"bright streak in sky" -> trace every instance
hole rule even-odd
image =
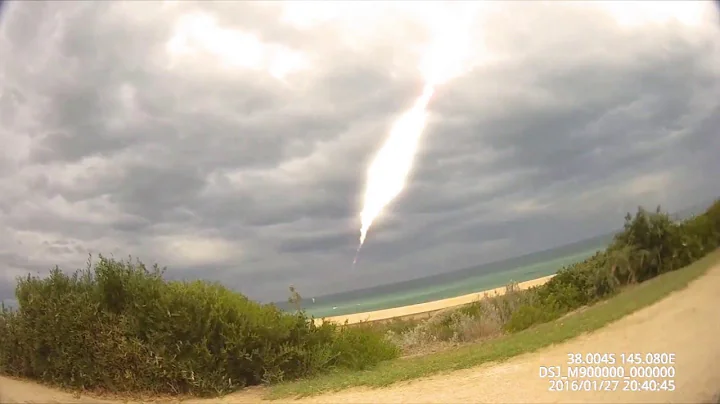
[[[417,99],[414,106],[399,117],[394,123],[388,138],[375,157],[367,170],[367,182],[364,199],[364,205],[361,215],[361,229],[360,244],[364,243],[367,232],[374,221],[383,210],[405,187],[419,143],[420,137],[425,126],[427,115],[427,107],[435,89],[429,85],[424,88],[423,95]]]
[[[470,30],[473,14],[461,9],[462,13],[446,14],[436,14],[431,25],[431,40],[419,63],[419,69],[425,81],[423,91],[410,110],[402,114],[394,123],[387,139],[376,155],[367,172],[367,181],[363,201],[363,208],[360,214],[361,221],[359,250],[365,241],[368,231],[373,223],[388,205],[399,195],[406,185],[427,119],[427,108],[436,87],[463,73],[467,68],[470,46]]]

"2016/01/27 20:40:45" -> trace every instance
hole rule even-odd
[[[617,391],[617,390],[634,392],[643,391],[657,392],[664,391],[670,392],[675,391],[675,385],[674,380],[661,380],[663,381],[649,380],[640,381],[635,379],[629,380],[591,380],[587,379],[581,380],[569,380],[563,379],[559,380],[550,380],[548,391],[558,392],[567,391],[577,392],[582,391],[588,392],[593,391]]]

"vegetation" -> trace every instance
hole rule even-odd
[[[505,294],[497,296],[487,296],[469,305],[456,309],[439,312],[426,321],[402,320],[378,324],[369,323],[360,325],[382,332],[402,350],[403,354],[410,355],[435,351],[466,342],[484,340],[523,330],[538,324],[554,320],[580,308],[611,297],[627,286],[643,282],[656,276],[689,265],[720,246],[720,200],[702,214],[681,222],[675,222],[658,208],[651,212],[639,207],[635,215],[626,215],[623,231],[616,234],[611,244],[604,250],[585,260],[563,268],[546,284],[526,290],[519,290],[514,282],[508,285]]]
[[[420,355],[409,358],[386,361],[367,371],[361,372],[335,371],[312,378],[274,385],[268,393],[268,398],[275,399],[298,396],[306,396],[358,386],[381,387],[402,381],[424,377],[443,372],[469,368],[493,361],[501,361],[520,354],[534,351],[554,344],[558,344],[587,332],[596,330],[633,312],[656,302],[674,291],[684,288],[693,280],[702,275],[713,265],[720,261],[720,249],[680,271],[674,271],[629,288],[600,304],[591,306],[584,310],[554,321],[538,325],[519,332],[507,334],[481,343],[467,344],[428,355]]]
[[[290,302],[297,306],[296,313],[284,313],[272,305],[260,305],[217,284],[205,282],[171,282],[163,279],[163,271],[157,265],[149,269],[139,261],[102,258],[69,276],[56,267],[46,279],[29,276],[18,280],[16,291],[19,308],[0,311],[0,373],[29,378],[74,389],[204,395],[218,395],[250,385],[302,379],[293,383],[281,383],[273,389],[273,395],[304,394],[353,385],[377,386],[441,371],[467,367],[549,345],[596,328],[655,301],[701,274],[720,254],[701,259],[720,245],[720,200],[701,215],[676,223],[658,209],[652,213],[640,208],[634,216],[627,215],[624,228],[607,249],[582,262],[565,267],[547,284],[523,291],[510,284],[505,295],[488,297],[465,307],[440,313],[425,321],[396,321],[380,324],[338,325],[327,323],[318,325],[301,310],[299,293],[291,287]],[[428,346],[464,344],[457,349],[393,361],[400,354],[423,353]],[[575,310],[607,298],[613,298],[554,323],[547,323]],[[636,284],[626,292],[618,294],[625,286]],[[671,271],[697,262],[684,271]],[[466,344],[482,340],[483,344]]]
[[[246,386],[312,375],[327,369],[342,368],[359,370],[397,356],[397,348],[380,335],[364,329],[344,327],[328,323],[318,326],[302,313],[287,314],[271,305],[261,305],[218,284],[203,282],[167,282],[162,277],[163,270],[156,266],[149,270],[139,261],[120,261],[100,257],[96,263],[69,276],[56,268],[44,279],[29,276],[18,281],[16,292],[19,307],[17,311],[3,310],[0,316],[0,371],[5,374],[33,379],[70,388],[119,392],[188,393],[199,395],[218,395]]]
[[[290,295],[288,299],[288,302],[295,307],[296,311],[300,312],[301,310],[302,298],[293,285],[290,285],[289,288]]]

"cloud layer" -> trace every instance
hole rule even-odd
[[[284,298],[290,282],[308,296],[434,274],[596,235],[620,226],[623,213],[640,204],[661,204],[675,210],[716,196],[720,143],[720,25],[713,3],[630,3],[621,8],[602,2],[476,3],[473,10],[432,3],[166,2],[17,2],[4,7],[0,28],[0,212],[0,298],[9,297],[13,277],[59,265],[69,270],[82,265],[89,253],[128,255],[169,266],[170,276],[219,280],[254,298],[269,301]],[[440,87],[430,107],[431,116],[408,188],[375,224],[356,270],[349,269],[358,237],[358,215],[366,167],[396,117],[420,94],[422,82],[418,66],[429,43],[455,16],[472,12],[474,23],[468,38],[472,54],[463,74]]]

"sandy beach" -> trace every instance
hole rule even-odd
[[[491,295],[499,295],[504,294],[506,287],[502,286],[497,288],[473,293],[451,298],[444,299],[423,303],[388,309],[345,315],[327,317],[323,319],[316,319],[316,323],[320,323],[324,320],[339,323],[343,323],[346,321],[350,324],[366,321],[377,321],[386,320],[394,318],[403,318],[429,315],[440,310],[460,306],[471,303],[480,299],[486,294]],[[519,288],[524,289],[541,285],[545,283],[555,275],[551,275],[519,283]]]

